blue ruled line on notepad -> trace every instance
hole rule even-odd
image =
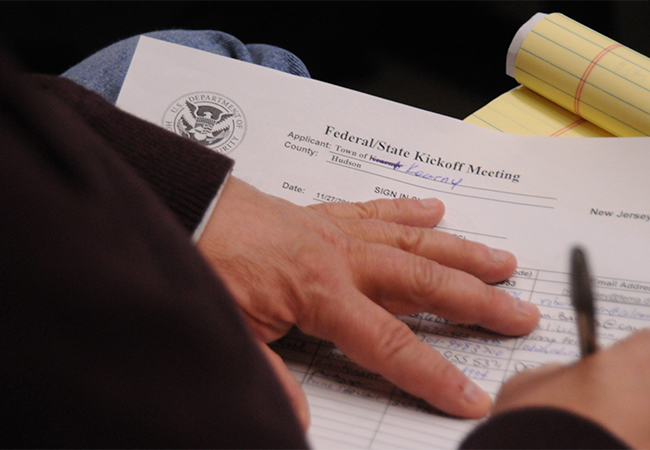
[[[546,21],[580,38],[585,41],[590,43],[599,48],[604,49],[605,48],[591,40],[555,22],[549,19]],[[648,69],[642,66],[639,66],[637,63],[626,58],[621,55],[615,55],[633,65],[647,72],[648,72]],[[623,47],[643,57],[645,56],[627,47]],[[547,39],[547,37],[533,30],[530,31],[542,37]],[[636,84],[633,82],[623,77],[626,81],[630,81],[631,83]],[[639,87],[641,87],[645,89],[644,85]],[[577,56],[582,56],[581,54]]]
[[[636,109],[645,114],[650,116],[650,112],[644,110],[624,100],[596,85],[585,80],[585,83],[597,89],[615,99]],[[581,99],[581,103],[588,106],[622,124],[646,136],[646,133],[609,114]],[[569,96],[570,98],[575,98],[574,93],[570,93],[558,88],[549,82],[524,70],[517,66],[515,68],[528,75],[546,84],[550,87]],[[545,59],[523,48],[519,51],[524,51],[534,57],[539,59],[547,64],[556,68],[580,80],[581,78],[554,64]]]
[[[590,107],[608,117],[640,133],[641,134],[646,135],[646,133],[624,122],[618,118],[613,116],[590,104],[584,101],[581,101],[582,104]],[[572,98],[574,98],[574,93],[568,93],[560,89],[546,81],[520,68],[517,69],[522,72],[546,84],[550,87],[562,93],[567,95]],[[617,97],[608,93],[607,94],[615,98]],[[625,103],[622,99],[621,102]]]
[[[591,62],[591,60],[586,57],[555,41],[546,36],[532,30],[531,32],[550,42],[587,61]],[[595,65],[608,72],[609,72],[625,81],[642,89],[650,93],[650,89],[631,80],[608,68],[596,63]],[[610,52],[610,54],[624,60],[629,63],[632,64],[640,69],[650,73],[647,69],[625,58],[617,53]],[[607,49],[585,38],[582,38],[600,49],[604,50]],[[531,54],[534,54],[522,47],[521,50],[524,50]],[[628,47],[620,47],[624,49]]]

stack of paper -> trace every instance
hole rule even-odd
[[[465,121],[507,133],[527,135],[576,137],[650,136],[650,59],[584,26],[561,14],[556,13],[548,15],[537,14],[519,30],[508,52],[506,72],[522,85],[499,97],[465,119]]]

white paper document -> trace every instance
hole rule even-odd
[[[506,135],[439,115],[316,81],[148,38],[141,38],[118,101],[118,107],[230,156],[236,161],[234,174],[264,191],[302,205],[328,201],[351,202],[378,198],[437,197],[445,203],[447,211],[439,229],[516,253],[520,266],[515,276],[500,286],[514,296],[538,304],[543,314],[538,328],[528,337],[510,338],[455,324],[430,314],[402,318],[422,340],[430,344],[494,396],[508,376],[550,361],[571,362],[579,356],[577,333],[568,284],[569,252],[576,243],[586,248],[593,274],[600,344],[607,346],[650,322],[650,138],[549,138]],[[312,412],[311,442],[315,448],[454,448],[476,422],[444,417],[376,375],[352,363],[331,344],[293,332],[272,346],[281,354],[306,391]]]

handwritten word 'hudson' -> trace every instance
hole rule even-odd
[[[453,190],[459,184],[463,181],[462,177],[457,179],[439,175],[435,175],[430,173],[423,170],[418,170],[420,165],[413,163],[405,172],[405,173],[429,180],[448,184],[452,185],[451,189]]]

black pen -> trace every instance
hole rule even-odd
[[[591,284],[591,278],[587,267],[586,256],[581,248],[576,247],[572,249],[571,260],[571,295],[573,306],[577,314],[577,323],[579,338],[581,357],[585,357],[593,353],[597,350],[595,323],[594,298],[592,293]]]

